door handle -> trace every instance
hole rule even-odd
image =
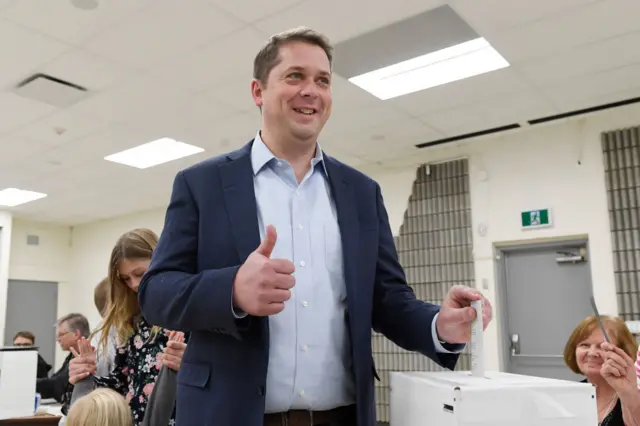
[[[514,356],[520,354],[520,346],[519,335],[517,334],[512,334],[511,339],[511,355]]]

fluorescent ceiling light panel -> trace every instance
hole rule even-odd
[[[13,207],[33,201],[46,197],[47,195],[42,193],[24,190],[13,188],[7,188],[0,191],[0,206]]]
[[[168,138],[162,138],[133,148],[104,157],[105,160],[122,164],[141,169],[145,169],[154,166],[172,161],[192,155],[203,152],[203,148],[198,147]]]
[[[510,66],[508,62],[483,38],[479,38],[430,53],[370,72],[350,78],[349,81],[372,94],[380,99],[385,100],[489,72]]]

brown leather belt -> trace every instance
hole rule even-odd
[[[264,414],[264,426],[316,426],[328,424],[344,421],[355,417],[355,406],[351,406],[339,407],[335,409],[323,411],[292,410],[287,412],[277,413]]]

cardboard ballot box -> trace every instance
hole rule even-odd
[[[4,347],[0,349],[0,419],[6,419],[20,417],[33,416],[35,409],[36,382],[38,357],[37,348],[33,347]]]
[[[390,385],[390,424],[394,426],[515,426],[597,426],[597,412],[594,387],[590,384],[488,371],[481,376],[473,375],[469,371],[447,372],[391,372]]]

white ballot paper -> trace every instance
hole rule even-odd
[[[483,328],[482,305],[482,300],[471,301],[471,305],[476,311],[476,317],[471,326],[472,327],[471,334],[471,375],[477,377],[485,377],[484,355],[483,344],[483,339],[484,333]]]

